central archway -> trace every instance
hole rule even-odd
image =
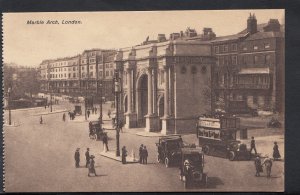
[[[143,74],[138,80],[137,87],[137,117],[138,127],[146,127],[146,122],[145,115],[147,115],[148,111],[148,78],[147,74]]]

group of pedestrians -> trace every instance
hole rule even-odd
[[[261,175],[259,174],[263,172],[263,167],[265,167],[267,176],[267,178],[270,178],[271,176],[271,171],[273,163],[272,161],[275,161],[279,160],[281,157],[279,150],[279,149],[278,145],[276,141],[274,142],[273,151],[273,160],[267,155],[265,157],[262,163],[261,157],[257,154],[257,152],[255,142],[255,140],[253,136],[251,139],[250,152],[251,154],[253,149],[254,151],[256,156],[254,162],[256,172],[255,176],[258,177]]]
[[[93,175],[97,176],[95,169],[95,159],[94,161],[95,156],[94,155],[90,155],[89,150],[89,148],[88,147],[86,153],[85,151],[86,162],[86,166],[84,167],[88,168],[88,175],[90,178],[90,174],[95,174]],[[80,168],[80,148],[77,148],[74,155],[75,162],[75,166],[76,168]]]
[[[148,152],[147,148],[142,143],[139,149],[139,155],[140,161],[139,159],[140,164],[147,164]]]
[[[94,107],[90,110],[92,110],[92,114],[97,114],[97,109],[98,108]]]

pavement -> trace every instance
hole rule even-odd
[[[116,151],[110,151],[104,152],[104,151],[100,153],[100,155],[105,157],[111,159],[121,162],[122,162],[122,160],[121,156],[116,156]],[[139,162],[137,158],[136,160],[135,153],[134,155],[132,151],[132,154],[127,156],[126,158],[126,162],[129,163],[137,163]]]
[[[88,123],[75,123],[67,121],[62,121],[62,115],[58,113],[43,116],[44,124],[39,124],[39,116],[32,116],[35,111],[17,111],[12,116],[13,120],[19,120],[21,125],[14,128],[4,127],[5,161],[5,192],[115,192],[166,192],[170,191],[187,192],[191,191],[196,192],[249,191],[274,191],[279,192],[284,190],[284,161],[277,161],[273,163],[271,178],[266,178],[266,172],[262,173],[262,177],[255,177],[255,169],[253,161],[229,161],[228,159],[210,156],[205,156],[204,170],[208,173],[208,188],[185,189],[183,184],[179,179],[178,166],[167,168],[162,164],[157,163],[157,148],[155,144],[159,138],[155,136],[138,136],[139,129],[132,131],[124,128],[120,135],[120,148],[126,146],[129,155],[138,157],[139,147],[142,144],[146,145],[149,153],[147,165],[136,163],[123,164],[116,160],[102,156],[103,148],[102,142],[90,139],[88,135]],[[272,151],[273,141],[277,139],[281,155],[284,156],[284,139],[278,135],[267,140],[259,136],[255,137],[258,151]],[[95,155],[95,167],[98,177],[88,177],[88,171],[85,167],[85,152],[87,147],[91,149],[89,153]],[[109,141],[108,145],[113,155],[116,148],[116,134],[113,130],[108,132]],[[182,135],[184,141],[188,143],[198,143],[195,134]],[[74,155],[76,148],[80,148],[80,168],[75,168]],[[111,126],[109,119],[105,115],[105,124],[107,128]],[[60,105],[62,109],[70,109],[73,105]],[[8,113],[4,111],[4,120],[8,118]],[[109,105],[105,105],[103,109],[108,110]]]

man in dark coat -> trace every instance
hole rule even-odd
[[[251,153],[254,148],[255,156],[257,153],[255,144],[255,140],[253,136],[251,139],[250,152]]]
[[[139,161],[141,165],[143,162],[143,145],[142,143],[139,149],[139,157],[140,161]]]
[[[78,168],[79,168],[80,159],[80,155],[79,150],[81,148],[77,148],[74,156],[75,162],[75,167]]]
[[[147,162],[148,152],[146,147],[145,145],[142,151],[143,155],[143,164],[147,164]]]
[[[123,146],[122,149],[122,164],[126,164],[127,151],[125,146]]]
[[[63,115],[63,120],[65,123],[65,117],[66,117],[64,112]]]
[[[102,139],[103,143],[103,147],[105,152],[109,151],[108,146],[108,137],[106,133],[105,133]]]
[[[89,148],[87,148],[87,150],[85,154],[86,160],[86,168],[88,168],[90,161]]]
[[[88,109],[87,114],[88,119],[89,118],[90,112]]]

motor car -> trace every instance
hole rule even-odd
[[[189,187],[199,186],[203,187],[203,186],[207,187],[208,182],[208,178],[207,173],[204,172],[204,155],[199,148],[182,148],[181,155],[180,168],[179,166],[180,172],[180,180],[184,182],[185,189],[186,188],[191,188]]]
[[[108,134],[106,133],[108,132],[105,132],[100,121],[96,120],[98,121],[90,121],[89,124],[89,135],[91,139],[102,140],[103,136]]]
[[[166,167],[169,167],[171,165],[178,165],[180,162],[181,152],[181,148],[184,147],[184,144],[182,139],[180,135],[170,135],[168,136],[164,136],[159,138],[158,142],[156,144],[158,153],[157,160],[158,162],[163,163],[164,163]]]

